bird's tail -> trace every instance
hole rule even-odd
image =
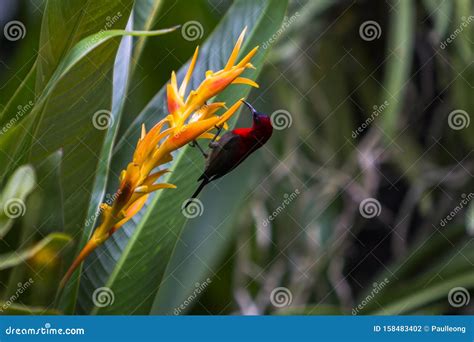
[[[199,194],[203,189],[210,181],[208,179],[204,178],[196,190],[193,194],[188,200],[184,208],[185,209],[194,201],[191,201],[199,195]]]

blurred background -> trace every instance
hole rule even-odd
[[[474,252],[472,237],[474,233],[474,124],[470,120],[474,112],[473,88],[474,84],[474,4],[471,0],[365,1],[291,0],[283,24],[270,41],[261,42],[261,49],[268,50],[265,66],[258,80],[260,88],[252,91],[249,101],[260,111],[272,116],[275,129],[272,140],[236,172],[210,186],[201,198],[206,208],[203,215],[186,223],[157,297],[161,304],[154,314],[473,314]],[[177,41],[171,34],[147,41],[140,63],[133,77],[119,133],[123,133],[143,108],[168,80],[171,70],[176,70],[192,56],[196,41]],[[4,105],[27,74],[35,60],[44,3],[39,0],[0,0],[0,28],[12,20],[21,20],[29,30],[19,45],[1,37],[0,43],[0,104]],[[193,20],[199,21],[203,28],[203,42],[233,2],[214,0],[187,1],[165,0],[155,26],[162,28]],[[238,125],[247,126],[251,119],[243,112]]]

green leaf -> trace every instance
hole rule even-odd
[[[220,259],[228,250],[234,240],[234,236],[238,233],[236,229],[236,221],[242,214],[242,208],[248,198],[248,193],[257,182],[263,171],[260,158],[257,152],[247,160],[247,162],[239,166],[239,171],[228,175],[219,182],[218,186],[202,194],[200,198],[205,205],[205,209],[201,216],[188,220],[185,225],[171,257],[161,285],[152,307],[151,314],[166,315],[174,315],[176,310],[196,289],[196,284],[203,283],[205,279],[214,275]],[[185,309],[192,309],[191,305]],[[183,309],[180,314],[184,314]]]
[[[33,90],[36,79],[36,61],[33,66],[6,105],[4,109],[0,113],[0,124],[2,127],[0,130],[0,134],[4,134],[8,129],[14,125],[24,117],[26,117],[33,107],[35,100],[35,93],[31,89]]]
[[[309,305],[302,307],[292,307],[292,306],[288,308],[282,309],[276,312],[279,315],[342,315],[343,313],[340,307],[329,305]]]
[[[466,227],[467,233],[471,236],[473,236],[474,234],[474,202],[470,204],[467,210],[466,219]]]
[[[471,0],[459,0],[455,2],[454,18],[456,18],[455,23],[455,29],[465,28],[462,33],[454,42],[455,46],[459,56],[456,55],[456,57],[460,57],[464,63],[462,71],[466,70],[466,64],[472,63],[472,57],[474,53],[474,49],[472,47],[472,43],[474,35],[474,29],[469,25],[471,24],[466,24],[468,17],[473,15],[474,5]]]
[[[162,4],[162,0],[142,0],[140,1],[136,1],[134,6],[133,13],[133,26],[134,30],[142,30],[146,31],[151,30],[157,18],[160,9]],[[134,43],[133,60],[137,61],[141,55],[143,51],[146,40],[146,37],[134,37]],[[138,65],[135,62],[134,66]]]
[[[36,186],[26,202],[27,210],[21,222],[21,232],[18,244],[15,246],[25,246],[30,242],[41,238],[51,233],[63,230],[64,224],[62,201],[63,201],[62,192],[59,181],[60,180],[62,152],[57,151],[43,161],[38,165],[34,165],[38,186]],[[15,293],[18,284],[29,270],[29,266],[25,266],[21,267],[15,267],[10,274],[8,280],[7,293]]]
[[[48,308],[44,307],[28,306],[20,304],[17,304],[9,302],[0,301],[0,315],[58,315],[62,313],[53,309]]]
[[[387,53],[386,66],[385,77],[379,102],[380,104],[387,100],[390,104],[385,111],[383,116],[380,117],[387,141],[390,142],[396,131],[396,126],[402,107],[402,103],[404,96],[405,85],[408,80],[413,56],[413,45],[415,34],[415,4],[411,1],[401,1],[394,5],[393,9],[390,13],[390,28],[388,40]]]
[[[359,304],[367,297],[373,298],[363,308],[360,312],[364,314],[370,313],[385,314],[398,314],[410,312],[417,309],[424,309],[429,304],[447,295],[450,289],[457,286],[474,287],[472,265],[474,258],[473,243],[463,241],[465,236],[462,226],[445,227],[443,232],[438,231],[423,239],[413,246],[413,250],[406,257],[395,264],[382,274],[376,276],[373,280],[387,279],[387,284],[376,293],[365,293],[358,300]]]
[[[430,17],[433,16],[434,18],[434,26],[438,34],[440,39],[444,39],[449,28],[452,17],[453,6],[453,2],[449,1],[437,0],[423,0],[423,3]]]
[[[466,148],[474,148],[474,125],[468,123],[472,117],[472,108],[474,108],[474,98],[472,95],[472,90],[474,86],[474,71],[471,65],[474,58],[474,50],[472,42],[474,41],[474,25],[467,20],[473,16],[474,6],[473,1],[465,0],[454,1],[455,11],[454,10],[455,25],[455,30],[462,30],[462,32],[451,42],[454,50],[451,59],[451,65],[453,76],[452,86],[450,88],[450,94],[452,106],[453,114],[454,110],[461,111],[454,115],[454,118],[458,118],[461,122],[465,122],[464,128],[459,131],[451,131],[452,134],[457,141],[460,137],[465,142]]]
[[[90,295],[94,289],[105,284],[115,292],[115,301],[112,306],[93,309],[94,313],[107,314],[119,312],[130,314],[140,314],[149,313],[174,247],[186,220],[181,211],[182,202],[188,198],[196,185],[196,179],[203,166],[201,156],[194,150],[184,147],[172,164],[172,173],[167,181],[178,185],[177,190],[159,192],[149,203],[148,208],[113,236],[86,261],[85,269],[83,297],[84,304],[90,303]],[[235,2],[216,29],[202,48],[191,84],[193,88],[203,79],[205,71],[209,69],[217,70],[224,66],[238,36],[244,27],[248,26],[248,34],[241,55],[270,38],[278,29],[282,21],[286,8],[286,2],[273,0],[262,1],[257,3],[250,0],[242,0]],[[166,100],[163,88],[149,104],[119,142],[113,168],[116,174],[130,159],[139,134],[141,122],[149,127],[166,114]],[[234,102],[249,92],[248,87],[234,86],[219,97],[219,101]],[[265,51],[260,51],[252,62],[261,71]],[[245,75],[254,79],[257,75],[257,71],[251,71]],[[182,68],[178,74],[178,78],[182,78],[186,68]],[[105,250],[113,257],[112,261],[103,254]],[[110,184],[111,190],[118,184]],[[113,262],[119,258],[118,263]]]
[[[0,92],[0,126],[5,127],[5,118],[9,117],[8,121],[17,115],[22,115],[23,111],[17,106],[26,106],[31,101],[35,102],[36,63],[38,52],[38,42],[40,34],[39,29],[42,18],[40,14],[44,12],[45,0],[36,2],[35,6],[26,6],[26,3],[16,2],[14,6],[20,9],[19,17],[26,29],[26,34],[22,40],[13,45],[9,46],[2,41],[2,62],[0,63],[2,66]],[[7,15],[12,9],[10,6],[10,10],[2,8],[2,14]],[[28,9],[27,11],[22,10],[21,8]]]
[[[77,99],[87,100],[87,94],[79,86],[87,82],[87,69],[82,68],[82,73],[76,78],[69,77],[63,84],[62,89],[57,89],[57,94],[59,98],[63,99],[61,111],[54,108],[54,95],[52,98],[53,106],[49,108],[44,108],[46,100],[50,97],[52,91],[67,70],[59,70],[60,66],[64,61],[67,54],[71,55],[71,51],[76,44],[84,38],[104,29],[108,29],[106,19],[109,15],[114,21],[113,28],[121,28],[125,26],[126,16],[121,15],[118,21],[114,16],[119,12],[126,14],[127,8],[131,7],[132,0],[117,2],[109,0],[99,2],[88,0],[73,0],[66,2],[59,0],[49,0],[44,9],[39,46],[40,46],[36,70],[36,100],[35,107],[25,121],[24,117],[21,126],[18,121],[14,128],[9,130],[7,134],[0,136],[0,164],[4,166],[1,171],[0,179],[7,174],[18,165],[26,162],[33,142],[40,146],[42,156],[48,155],[59,148],[50,149],[39,139],[34,140],[33,132],[37,131],[39,118],[42,110],[51,110],[61,112],[68,111],[73,105],[81,102]],[[100,55],[97,62],[93,58],[83,62],[96,72],[95,67],[106,69],[105,65],[100,62]],[[104,77],[104,72],[88,80],[88,87]],[[56,133],[48,127],[50,136]],[[113,53],[115,47],[110,47],[109,51]],[[52,81],[53,75],[56,75],[57,81]],[[69,120],[75,116],[68,116]],[[92,67],[93,61],[97,64]],[[78,78],[83,82],[77,82]]]
[[[65,56],[76,44],[84,38],[96,34],[100,31],[106,31],[112,28],[119,28],[125,26],[133,1],[127,0],[123,1],[107,0],[98,1],[90,0],[70,0],[66,2],[62,0],[48,0],[43,16],[39,46],[41,47],[40,56],[38,60],[36,91],[38,95],[45,88],[61,63]]]
[[[24,215],[27,209],[25,202],[27,197],[35,187],[36,183],[35,173],[32,167],[27,165],[17,169],[8,182],[0,197],[0,238],[3,238],[8,232],[12,226],[15,219]]]
[[[465,274],[455,278],[444,280],[426,288],[419,287],[417,291],[410,292],[408,296],[401,298],[393,303],[383,307],[381,310],[373,312],[374,315],[400,315],[421,307],[441,298],[445,297],[447,298],[450,290],[456,287],[463,287],[470,288],[474,287],[474,273]]]
[[[61,233],[52,233],[36,244],[32,247],[27,249],[10,253],[0,255],[0,270],[8,269],[9,268],[20,265],[33,257],[43,250],[47,250],[60,251],[65,247],[65,245],[71,241],[71,239],[68,235]]]

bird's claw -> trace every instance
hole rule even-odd
[[[192,147],[197,147],[203,156],[203,157],[207,159],[208,158],[208,154],[202,149],[198,142],[194,140],[195,141],[193,141],[188,144]]]

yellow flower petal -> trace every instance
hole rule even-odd
[[[152,153],[159,141],[165,137],[166,135],[171,133],[171,128],[164,131],[161,131],[162,128],[167,121],[167,119],[164,119],[159,122],[142,138],[138,141],[137,147],[134,154],[133,161],[134,163],[139,165],[144,163],[148,156]],[[143,135],[143,129],[142,132]]]
[[[174,88],[171,84],[167,84],[167,100],[168,110],[175,119],[175,114],[180,108],[184,106],[184,103],[182,99],[179,95],[175,87]]]
[[[177,91],[178,87],[177,79],[175,71],[172,71],[171,78],[171,86],[175,89],[176,89]]]
[[[161,183],[149,186],[148,187],[148,191],[146,192],[150,193],[160,189],[175,189],[176,187],[176,185],[168,183]]]
[[[194,122],[194,121],[206,119],[210,117],[214,114],[221,108],[225,108],[225,102],[217,102],[207,105],[205,105],[193,114],[193,115],[189,121],[190,122]]]
[[[214,139],[215,135],[216,134],[206,132],[206,133],[201,134],[198,138],[199,139]]]
[[[214,117],[209,119],[197,121],[184,126],[175,134],[168,137],[162,146],[166,151],[171,151],[183,146],[192,141],[196,139],[202,134],[213,128],[217,123],[221,117]]]
[[[240,68],[245,67],[245,68],[249,67],[249,68],[253,67],[253,65],[247,66],[247,65],[253,57],[257,52],[259,48],[259,46],[256,46],[239,62],[236,66]]]
[[[233,50],[225,67],[224,66],[224,70],[228,70],[234,65],[237,58],[244,38],[247,30],[247,27],[245,27],[243,31],[241,33],[235,45]]]
[[[239,108],[242,104],[242,100],[244,100],[244,98],[242,98],[239,100],[231,107],[221,116],[220,115],[219,120],[217,124],[219,126],[226,123]]]
[[[259,88],[259,86],[257,83],[250,79],[242,77],[238,77],[231,83],[234,84],[243,84],[251,86],[257,88]]]
[[[148,198],[148,194],[146,195],[141,196],[130,205],[125,212],[124,218],[117,222],[113,227],[110,233],[110,235],[112,234],[127,222],[137,213],[140,211],[146,202]]]
[[[196,49],[192,59],[190,65],[184,78],[180,88],[179,89],[179,94],[181,97],[182,98],[184,97],[187,86],[190,79],[195,66],[199,51],[199,45]]]
[[[145,179],[144,183],[145,185],[149,185],[153,184],[156,180],[165,174],[170,172],[170,170],[168,169],[164,169],[150,175]]]

